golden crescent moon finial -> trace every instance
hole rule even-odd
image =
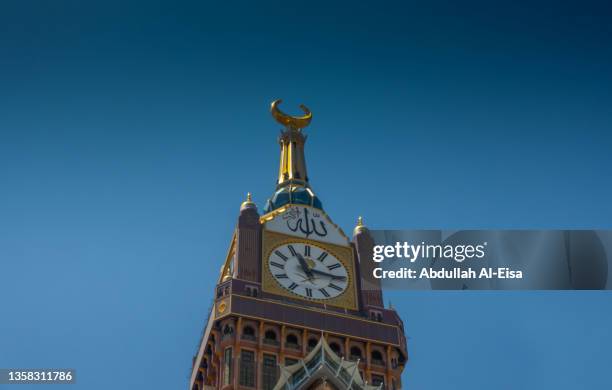
[[[306,127],[310,124],[312,117],[312,113],[307,107],[302,104],[300,108],[304,111],[305,115],[296,117],[288,115],[282,112],[277,106],[283,101],[281,99],[277,99],[271,103],[271,113],[275,120],[287,128],[294,130],[298,130],[302,129]]]

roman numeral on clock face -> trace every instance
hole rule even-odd
[[[328,255],[328,253],[324,252],[316,259],[318,260],[322,262],[323,262]]]
[[[330,297],[330,294],[324,289],[326,288],[322,288],[318,290],[326,297]]]
[[[273,261],[272,262],[271,260],[270,265],[281,269],[284,269],[284,264],[281,264],[277,262]]]
[[[304,248],[304,256],[310,257],[311,255],[311,247],[309,245],[305,245]]]
[[[283,254],[283,253],[278,250],[277,249],[274,253],[284,261],[287,261],[288,259],[288,257]]]
[[[338,291],[343,291],[343,288],[340,287],[332,283],[331,283],[327,286]]]
[[[291,284],[288,288],[293,291],[297,286],[298,288],[298,284],[294,283],[291,283]]]
[[[289,276],[285,273],[280,273],[282,274],[275,274],[274,276],[278,279],[287,279],[288,277]]]
[[[288,245],[288,247],[292,255],[292,256],[296,256],[297,252],[296,254],[296,251],[292,245]]]
[[[338,263],[335,263],[335,264],[327,266],[327,268],[331,271],[340,267],[342,266]]]
[[[305,288],[306,293],[307,297],[312,297],[312,289],[308,288]]]

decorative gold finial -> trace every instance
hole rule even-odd
[[[256,207],[255,203],[252,200],[252,196],[250,192],[248,192],[247,195],[246,200],[241,204],[241,208],[240,209],[242,210],[246,208],[252,208]]]
[[[366,226],[364,225],[362,216],[359,216],[357,220],[357,224],[354,229],[353,234],[355,235],[360,232],[366,229]]]
[[[284,126],[284,127],[294,131],[298,131],[306,127],[310,124],[312,117],[312,113],[307,107],[302,104],[300,107],[304,112],[306,114],[303,116],[291,116],[284,113],[277,107],[282,101],[281,99],[277,99],[271,103],[271,113],[275,120]]]
[[[310,110],[303,105],[300,106],[306,115],[299,117],[290,116],[277,109],[281,101],[280,99],[271,103],[271,112],[276,121],[284,126],[278,139],[281,150],[279,173],[277,183],[277,189],[291,185],[295,185],[303,187],[309,187],[308,182],[308,177],[304,152],[306,136],[300,131],[311,123],[312,115]]]
[[[230,279],[231,279],[230,267],[225,267],[225,265],[224,264],[221,268],[222,278],[222,282],[226,281]]]

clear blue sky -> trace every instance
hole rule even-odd
[[[278,163],[277,126],[268,114],[270,100],[281,97],[289,113],[305,102],[315,114],[306,151],[312,184],[333,219],[349,232],[359,214],[374,228],[610,228],[612,219],[612,93],[612,11],[608,1],[567,1],[302,2],[290,6],[288,2],[26,1],[8,0],[0,8],[0,367],[74,367],[80,377],[75,389],[184,389],[212,295],[213,284],[225,254],[241,201],[249,190],[260,207],[272,192]],[[387,295],[406,321],[411,359],[405,372],[406,389],[612,389],[609,366],[612,343],[612,296],[606,292],[511,293],[507,292],[395,292]]]

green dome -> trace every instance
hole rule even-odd
[[[308,205],[322,210],[323,209],[321,201],[319,199],[310,188],[299,186],[284,186],[276,191],[267,201],[264,210],[265,214],[279,208],[287,204],[297,204]]]

